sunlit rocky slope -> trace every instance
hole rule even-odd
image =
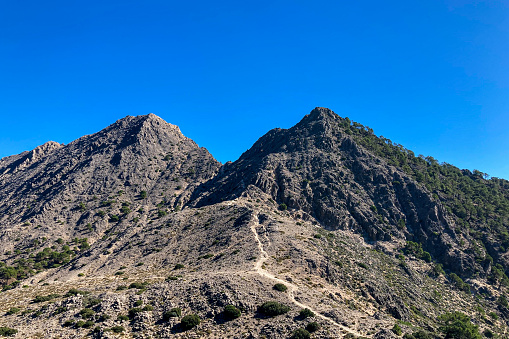
[[[438,163],[432,158],[417,157],[410,151],[374,135],[371,129],[318,107],[290,129],[274,129],[261,138],[234,163],[221,164],[172,125],[153,115],[124,118],[96,134],[85,136],[67,145],[50,142],[30,151],[0,160],[0,282],[4,290],[0,295],[0,334],[24,338],[80,338],[86,335],[99,338],[193,338],[352,338],[356,337],[395,338],[443,338],[452,335],[452,323],[463,325],[465,338],[506,337],[508,319],[506,261],[509,236],[507,232],[508,182]]]

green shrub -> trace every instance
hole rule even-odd
[[[75,324],[75,320],[69,319],[70,320],[66,320],[63,325],[65,327],[69,327]]]
[[[482,338],[478,330],[478,326],[473,324],[468,316],[460,312],[445,313],[437,318],[440,324],[439,330],[445,334],[446,338],[455,339],[480,339]]]
[[[125,328],[122,326],[114,326],[109,329],[114,333],[121,333],[125,331]]]
[[[85,322],[82,327],[85,328],[89,328],[93,327],[95,323],[93,322],[94,321],[89,320],[85,321]]]
[[[135,306],[140,306],[144,303],[143,302],[142,300],[138,300],[135,302]]]
[[[88,319],[92,317],[95,313],[92,309],[87,308],[83,308],[79,313],[83,319]]]
[[[181,269],[183,269],[185,266],[184,265],[179,263],[180,264],[176,264],[174,268],[174,270]]]
[[[310,338],[310,334],[307,330],[300,328],[296,330],[295,330],[290,338],[291,339],[308,339]]]
[[[319,330],[320,326],[321,325],[316,322],[311,322],[306,326],[306,330],[311,333],[315,332],[315,331]]]
[[[18,332],[16,329],[14,329],[6,327],[0,327],[0,336],[6,336],[4,337],[13,336]]]
[[[173,308],[163,313],[163,319],[164,321],[168,321],[170,318],[175,317],[180,317],[182,312],[180,308]]]
[[[119,291],[128,289],[128,287],[124,285],[120,285],[118,286],[117,286],[116,290]]]
[[[392,330],[392,332],[399,336],[402,334],[402,330],[400,326],[396,323],[391,330]]]
[[[153,311],[154,309],[155,308],[151,305],[147,305],[143,307],[142,310],[143,311]]]
[[[118,315],[117,320],[122,321],[128,321],[129,319],[130,318],[126,315]]]
[[[313,317],[315,316],[314,312],[307,308],[303,308],[299,313],[300,317],[304,319],[309,317]]]
[[[80,328],[84,326],[85,325],[85,321],[81,320],[80,320],[76,322],[75,325],[76,328]]]
[[[229,319],[233,319],[237,318],[241,316],[241,312],[239,309],[232,305],[228,305],[224,307],[224,312],[225,317]]]
[[[21,309],[16,307],[12,307],[5,313],[8,315],[12,315],[17,313],[21,311]]]
[[[279,205],[279,210],[284,211],[288,209],[286,208],[288,208],[286,204],[283,203]]]
[[[449,276],[454,283],[457,288],[467,293],[470,293],[470,286],[466,283],[458,276],[454,273],[451,273]]]
[[[145,288],[145,284],[137,282],[134,282],[129,285],[129,289],[143,289]]]
[[[144,190],[140,192],[140,196],[143,200],[144,199],[147,197],[147,191]]]
[[[118,222],[120,220],[119,216],[115,215],[110,215],[110,217],[109,221],[112,222]]]
[[[284,314],[288,312],[291,308],[287,306],[279,303],[275,301],[268,301],[270,302],[265,302],[265,303],[258,307],[258,312],[267,316],[271,316],[271,317]]]
[[[36,303],[42,302],[49,301],[58,297],[60,297],[60,295],[56,294],[49,294],[51,295],[41,296],[37,296],[32,300],[35,304]]]
[[[281,292],[285,292],[287,290],[287,286],[281,283],[278,283],[273,286],[273,289]]]
[[[201,320],[199,316],[195,314],[190,314],[192,315],[187,315],[182,318],[181,323],[183,330],[187,330],[191,329],[200,324]]]
[[[322,238],[321,234],[315,234],[312,236],[316,239],[321,239]]]

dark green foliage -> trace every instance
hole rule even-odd
[[[402,330],[400,326],[396,323],[391,330],[394,333],[399,336],[402,334]]]
[[[306,326],[306,330],[311,333],[312,333],[320,329],[320,324],[319,324],[316,322],[311,322]]]
[[[127,321],[129,320],[129,316],[125,315],[119,315],[117,318],[117,320],[122,321]]]
[[[304,319],[309,317],[313,317],[315,316],[314,312],[307,308],[303,308],[299,313],[300,317]]]
[[[110,215],[110,217],[109,221],[112,222],[118,222],[120,219],[118,215]]]
[[[288,209],[286,208],[288,208],[286,204],[283,203],[279,205],[279,210],[284,211]]]
[[[85,321],[81,320],[80,320],[76,322],[75,325],[76,328],[80,328],[84,326],[85,325]]]
[[[0,327],[0,336],[6,336],[4,337],[13,336],[18,332],[16,329],[14,329],[6,327]]]
[[[228,319],[235,319],[241,316],[241,312],[239,309],[232,305],[228,305],[226,306],[225,306],[223,314]]]
[[[79,313],[83,319],[88,319],[92,317],[96,313],[91,309],[87,308],[83,308]]]
[[[83,303],[86,308],[88,308],[99,304],[103,301],[102,300],[98,298],[94,298],[86,297],[88,298],[84,298]]]
[[[464,283],[462,279],[454,273],[452,273],[448,276],[452,279],[451,280],[457,288],[466,292],[466,293],[470,293],[470,286],[466,283]]]
[[[134,282],[129,285],[129,289],[145,289],[146,285],[145,283]]]
[[[279,303],[275,301],[268,301],[270,302],[265,302],[265,303],[258,307],[258,312],[267,316],[271,316],[271,317],[284,314],[288,312],[291,308],[287,306]]]
[[[119,285],[118,287],[117,285],[116,291],[119,291],[128,289],[128,287],[124,285]]]
[[[481,339],[482,337],[479,333],[478,326],[474,325],[471,321],[468,316],[460,312],[454,312],[452,313],[447,313],[439,316],[438,320],[440,324],[439,330],[445,334],[446,338],[455,339]]]
[[[181,323],[183,330],[187,330],[191,329],[200,324],[201,320],[199,316],[195,314],[190,314],[192,315],[187,315],[182,318]]]
[[[114,326],[110,328],[110,332],[111,331],[114,333],[121,333],[125,331],[125,328],[122,326]]]
[[[94,326],[95,324],[92,320],[89,320],[85,321],[85,322],[82,327],[85,328],[90,328]]]
[[[180,317],[182,312],[180,308],[173,308],[163,313],[163,319],[164,321],[168,321],[170,318],[175,317]]]
[[[290,338],[291,339],[307,339],[311,338],[310,334],[307,330],[300,328],[296,330],[295,330]]]
[[[144,199],[147,197],[147,191],[144,190],[140,192],[140,196],[143,200]]]
[[[287,291],[287,286],[281,283],[278,283],[273,286],[273,289],[278,291],[283,292]]]
[[[12,307],[5,313],[8,315],[12,315],[20,312],[21,310],[21,309],[16,307]]]
[[[322,238],[321,234],[315,234],[312,236],[316,239],[321,239]]]
[[[430,253],[427,252],[422,249],[422,244],[411,241],[407,241],[407,243],[404,249],[403,248],[404,253],[408,255],[411,254],[418,258],[425,260],[427,262],[431,262],[432,259]]]
[[[174,270],[181,269],[185,267],[183,264],[176,264],[174,268]]]
[[[63,325],[65,327],[69,327],[74,325],[75,324],[75,320],[69,319],[65,321]]]
[[[158,210],[158,217],[160,218],[165,216],[169,213],[165,210]]]
[[[131,211],[129,207],[127,206],[122,206],[121,208],[121,212],[124,214],[129,214]]]
[[[497,302],[499,305],[507,308],[509,305],[507,298],[506,299],[505,295],[501,295],[498,299]]]
[[[368,267],[365,263],[359,262],[358,261],[357,265],[365,269],[368,269]]]
[[[151,305],[147,305],[143,307],[142,310],[143,311],[153,311],[154,309],[155,308]]]
[[[35,303],[44,302],[49,301],[58,297],[60,297],[60,295],[56,294],[49,294],[51,295],[41,296],[36,296],[32,301]]]
[[[138,300],[135,302],[135,306],[140,306],[144,303],[143,302],[142,300]]]

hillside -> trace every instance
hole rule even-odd
[[[0,327],[16,330],[18,338],[80,338],[87,334],[99,338],[130,337],[285,338],[307,327],[315,338],[367,337],[392,338],[405,334],[407,338],[442,338],[447,335],[447,315],[458,310],[467,317],[461,322],[488,337],[505,337],[509,315],[507,300],[507,270],[509,182],[441,164],[431,157],[425,158],[374,134],[370,128],[340,117],[326,108],[316,108],[294,127],[269,131],[235,162],[221,165],[203,148],[181,134],[178,128],[155,116],[126,117],[95,134],[83,137],[65,146],[51,141],[35,149],[0,160],[0,282],[4,290],[0,295]],[[188,330],[186,315],[197,315],[201,323]],[[280,302],[264,307],[264,302]]]

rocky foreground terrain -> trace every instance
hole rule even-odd
[[[370,128],[348,120],[325,108],[316,108],[291,129],[274,129],[262,137],[235,162],[221,165],[209,152],[181,134],[180,129],[152,114],[121,119],[98,133],[83,137],[65,146],[51,141],[31,151],[0,159],[0,325],[0,335],[21,338],[393,338],[508,338],[509,305],[507,299],[509,182],[437,162],[434,158],[420,156],[382,137],[377,137]]]

